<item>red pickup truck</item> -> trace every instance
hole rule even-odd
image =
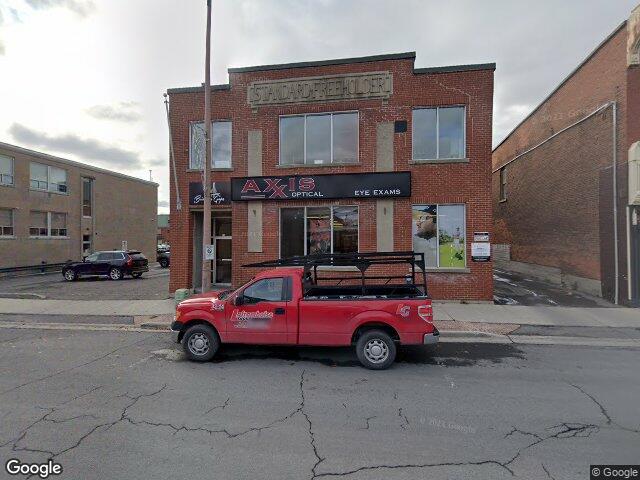
[[[431,299],[426,295],[426,278],[422,288],[415,284],[415,265],[424,266],[424,256],[411,252],[379,254],[321,255],[300,257],[248,265],[252,267],[278,266],[258,274],[250,281],[234,291],[213,292],[192,296],[178,304],[172,330],[179,332],[178,337],[188,358],[197,361],[207,361],[213,358],[221,343],[288,345],[342,346],[354,345],[359,361],[368,369],[384,369],[389,367],[395,359],[397,345],[429,345],[437,343],[440,334],[433,324]],[[365,277],[366,270],[373,264],[396,264],[405,262],[410,263],[412,283],[408,275],[375,277]],[[322,279],[318,277],[318,268],[333,266],[355,266],[361,272],[360,276],[336,277],[335,272]],[[389,284],[390,280],[404,278],[404,284]],[[372,280],[385,279],[386,283],[368,284]],[[329,281],[335,285],[321,285],[321,281]]]

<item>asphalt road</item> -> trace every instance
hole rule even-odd
[[[66,282],[60,273],[52,273],[9,278],[0,278],[0,294],[37,294],[49,299],[76,300],[135,300],[172,298],[168,290],[169,278],[169,269],[163,269],[157,264],[150,264],[150,270],[138,279],[127,277],[119,281],[113,281],[105,277],[85,277],[73,282]]]
[[[313,478],[380,479],[587,479],[590,463],[635,463],[640,457],[640,411],[636,402],[640,395],[640,354],[637,350],[495,345],[442,344],[430,353],[422,349],[404,352],[393,369],[377,373],[360,368],[349,350],[227,347],[218,360],[204,365],[184,361],[171,334],[0,329],[0,456],[3,465],[12,456],[26,462],[53,458],[64,466],[63,479],[309,479]]]

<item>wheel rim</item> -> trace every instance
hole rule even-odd
[[[117,280],[119,279],[121,275],[119,270],[115,269],[112,269],[110,275],[111,278],[115,280]]]
[[[188,346],[189,350],[192,354],[200,356],[207,354],[210,348],[209,338],[203,333],[195,333],[191,335],[188,341]]]
[[[387,344],[383,340],[379,339],[372,339],[365,345],[364,350],[364,354],[366,359],[372,363],[378,364],[386,361],[389,356],[389,348]]]
[[[69,270],[68,269],[65,273],[65,278],[68,280],[73,280],[74,276],[74,275],[73,271]]]

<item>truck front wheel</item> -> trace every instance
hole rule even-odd
[[[396,356],[396,346],[392,338],[386,333],[380,330],[367,330],[358,339],[356,345],[356,353],[361,364],[366,368],[376,370],[382,370],[390,367],[394,361]]]
[[[186,355],[190,360],[203,362],[211,360],[215,355],[220,345],[220,339],[214,329],[206,325],[198,324],[189,328],[185,333],[182,340],[182,344]]]

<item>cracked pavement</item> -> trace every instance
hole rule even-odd
[[[340,349],[226,346],[216,361],[200,365],[183,360],[173,334],[155,333],[31,330],[27,333],[4,328],[0,332],[0,455],[3,465],[10,457],[32,462],[52,458],[64,466],[62,479],[141,479],[145,478],[216,479],[272,478],[283,479],[465,479],[587,479],[590,463],[629,464],[640,458],[640,410],[636,407],[640,391],[639,351],[630,349],[544,346],[441,344],[434,350],[412,349],[400,351],[398,363],[389,371],[373,372],[360,368],[350,350]],[[10,476],[2,469],[0,478],[22,478]]]

